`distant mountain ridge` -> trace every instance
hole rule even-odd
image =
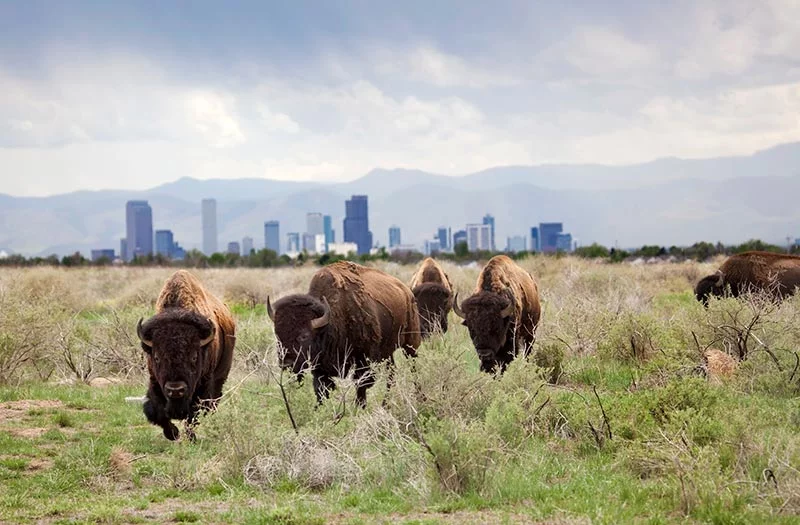
[[[219,179],[199,180],[186,177],[143,191],[82,191],[47,197],[16,197],[0,194],[0,249],[29,255],[54,253],[61,255],[79,250],[88,255],[91,248],[119,248],[119,240],[125,233],[125,201],[132,199],[148,199],[153,209],[154,229],[172,229],[176,238],[185,248],[200,247],[200,199],[212,196],[218,200],[219,247],[248,235],[263,246],[263,222],[274,219],[281,220],[281,238],[289,231],[304,232],[306,212],[317,211],[332,215],[338,241],[342,239],[343,202],[353,194],[369,194],[370,225],[376,239],[385,245],[390,224],[401,226],[403,243],[422,244],[440,226],[449,226],[455,231],[491,212],[496,218],[497,247],[504,248],[507,235],[529,235],[530,227],[542,222],[558,221],[582,243],[598,242],[608,245],[689,244],[699,240],[738,242],[755,237],[783,244],[787,235],[800,235],[800,213],[795,201],[800,192],[800,142],[773,147],[750,156],[694,160],[666,159],[629,166],[551,165],[524,167],[498,167],[459,177],[446,176],[405,169],[376,169],[354,181],[339,183],[298,182],[263,179]]]

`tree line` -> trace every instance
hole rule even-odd
[[[147,255],[122,264],[130,266],[160,266],[198,268],[262,268],[300,266],[307,264],[323,266],[341,260],[346,260],[362,263],[379,260],[396,262],[402,264],[412,264],[420,261],[425,255],[415,251],[389,252],[382,247],[377,253],[367,255],[326,253],[319,255],[302,252],[295,258],[278,254],[270,249],[253,250],[247,255],[231,253],[215,253],[208,256],[196,249],[188,251],[182,260],[174,260],[160,254]],[[571,255],[589,259],[601,259],[614,263],[637,258],[653,258],[703,261],[717,255],[729,255],[754,250],[796,254],[800,254],[800,246],[793,245],[788,248],[753,239],[738,245],[725,245],[721,243],[699,242],[687,247],[648,245],[629,251],[611,248],[595,243],[591,245],[576,248]],[[14,254],[0,260],[0,266],[28,267],[34,266],[86,267],[91,266],[107,266],[120,263],[103,257],[94,262],[86,258],[78,251],[73,254],[61,257],[55,255],[30,257]],[[441,252],[434,254],[437,258],[461,263],[488,259],[501,252],[468,250],[466,243],[458,243],[453,252]],[[507,254],[515,259],[521,259],[537,253],[527,251]],[[562,258],[566,253],[559,252],[549,255]]]

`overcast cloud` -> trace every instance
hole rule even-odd
[[[667,156],[702,157],[741,154],[800,139],[800,0],[645,2],[574,2],[567,6],[525,1],[379,2],[354,0],[327,2],[49,2],[0,2],[0,194],[43,195],[83,189],[119,188],[142,189],[185,176],[201,178],[260,177],[324,181],[351,180],[376,167],[406,167],[456,175],[500,165],[553,163],[630,164]]]

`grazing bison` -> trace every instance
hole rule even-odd
[[[800,286],[800,256],[758,251],[750,251],[730,256],[714,274],[702,278],[695,287],[695,297],[707,307],[709,296],[723,297],[728,289],[731,296],[736,297],[748,291],[765,291],[779,299],[793,294],[796,286]]]
[[[194,422],[199,409],[213,408],[221,393],[231,367],[235,341],[235,323],[227,307],[215,297],[206,291],[198,279],[187,271],[178,270],[165,283],[156,302],[156,314],[145,322],[140,319],[137,328],[137,333],[145,352],[150,379],[143,410],[149,422],[162,427],[165,437],[173,441],[179,437],[178,429],[170,420],[184,418],[191,438],[190,424]]]
[[[338,262],[318,270],[311,280],[308,294],[296,294],[282,298],[273,305],[267,300],[268,313],[275,326],[275,332],[281,347],[281,366],[292,371],[300,376],[307,366],[311,368],[314,390],[320,403],[334,387],[333,377],[345,377],[352,367],[357,385],[356,402],[363,407],[366,403],[366,390],[375,382],[368,364],[389,359],[393,365],[393,351],[399,347],[413,358],[420,343],[419,318],[414,298],[408,287],[399,280],[376,269],[369,268],[350,262]]]
[[[412,278],[410,285],[412,292],[416,299],[420,318],[420,326],[423,337],[427,337],[438,327],[445,333],[448,328],[447,316],[452,307],[453,295],[453,288],[448,276],[437,262],[429,257],[423,260],[417,271]]]
[[[490,260],[479,275],[475,292],[459,306],[456,296],[453,306],[455,313],[464,319],[463,324],[467,327],[481,362],[481,370],[492,373],[499,364],[501,373],[513,359],[517,349],[521,347],[525,357],[534,341],[535,330],[540,318],[541,311],[537,284],[532,276],[506,256],[498,255]]]

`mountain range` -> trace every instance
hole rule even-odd
[[[227,242],[253,236],[257,248],[264,245],[263,222],[274,219],[280,220],[281,234],[305,231],[305,213],[315,211],[332,215],[337,241],[341,241],[344,201],[354,194],[368,194],[370,223],[375,239],[385,245],[391,224],[401,226],[403,242],[421,245],[440,226],[449,226],[455,231],[490,214],[496,217],[497,248],[504,248],[507,235],[529,235],[530,227],[542,222],[560,222],[582,245],[593,242],[630,247],[646,244],[685,245],[702,240],[734,244],[752,238],[783,244],[787,236],[800,237],[800,211],[796,203],[800,192],[800,143],[789,143],[747,156],[691,160],[670,158],[628,166],[573,165],[505,166],[456,177],[402,169],[376,169],[353,181],[341,183],[313,183],[263,179],[201,180],[186,177],[143,191],[82,191],[45,197],[17,197],[0,194],[0,250],[28,255],[68,254],[78,250],[87,255],[92,248],[119,248],[119,239],[125,235],[125,201],[146,198],[153,209],[154,229],[171,229],[185,249],[201,247],[200,199],[213,196],[218,202],[219,250],[223,250]]]

